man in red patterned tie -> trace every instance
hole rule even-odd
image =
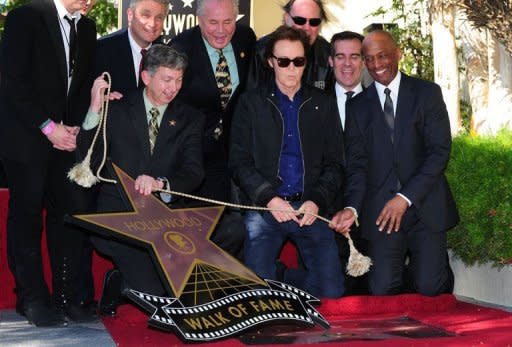
[[[97,48],[96,71],[98,75],[105,71],[109,72],[112,78],[112,83],[111,90],[119,92],[123,95],[144,84],[140,81],[140,71],[143,55],[159,37],[163,30],[163,24],[169,10],[169,0],[131,0],[127,11],[128,27],[117,31],[107,36],[100,38],[97,42]]]

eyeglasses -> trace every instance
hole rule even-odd
[[[313,27],[316,27],[320,25],[322,20],[321,18],[307,18],[299,16],[293,16],[292,19],[295,24],[300,26],[305,25],[309,20],[309,25]]]
[[[277,60],[278,67],[284,68],[288,67],[293,61],[294,66],[297,67],[301,67],[305,65],[306,63],[306,58],[304,57],[297,57],[293,59],[292,59],[285,57],[277,57],[273,55],[271,56]]]

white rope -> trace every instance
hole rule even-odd
[[[299,209],[298,211],[293,209],[289,210],[269,208],[256,206],[236,204],[217,200],[171,190],[159,189],[157,191],[170,194],[197,200],[218,205],[248,210],[275,212],[291,212],[296,215],[307,214],[315,217],[320,220],[330,224],[331,220],[309,211]],[[367,273],[373,264],[371,258],[365,256],[358,251],[355,246],[349,232],[343,233],[343,234],[348,240],[350,253],[346,268],[346,273],[354,277],[358,277]]]
[[[74,165],[67,174],[68,178],[72,181],[83,187],[89,188],[100,181],[101,181],[117,184],[116,180],[108,179],[101,176],[100,173],[106,161],[107,151],[106,129],[109,101],[109,97],[111,89],[111,75],[107,72],[103,72],[102,76],[107,80],[108,84],[106,96],[104,98],[101,112],[99,116],[99,122],[92,142],[83,161]],[[90,167],[90,163],[94,147],[95,147],[99,134],[102,129],[103,131],[103,155],[102,160],[96,172],[95,176]]]

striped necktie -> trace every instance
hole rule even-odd
[[[149,121],[148,127],[149,131],[150,153],[153,154],[153,150],[155,145],[159,129],[158,118],[160,114],[160,113],[157,108],[153,107],[149,110],[149,113],[151,117]]]
[[[383,109],[386,122],[388,125],[390,130],[391,138],[391,139],[393,143],[394,133],[394,109],[393,102],[390,96],[391,91],[389,88],[385,88],[384,92],[386,96]]]

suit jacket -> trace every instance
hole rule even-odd
[[[459,219],[458,213],[444,172],[450,156],[451,144],[451,136],[448,116],[439,85],[430,82],[406,76],[402,73],[395,119],[394,134],[394,141],[391,141],[390,134],[374,83],[348,104],[345,134],[347,161],[347,184],[345,192],[346,206],[353,206],[359,212],[363,237],[370,238],[378,233],[375,222],[385,203],[399,192],[407,197],[413,204],[404,215],[401,228],[405,229],[417,219],[421,220],[430,231],[437,232],[444,231],[456,225]]]
[[[169,189],[189,193],[198,187],[204,177],[201,144],[204,116],[195,109],[174,99],[168,106],[162,118],[153,153],[150,153],[148,125],[142,90],[137,90],[125,96],[120,101],[112,102],[107,121],[107,152],[110,160],[135,179],[139,175],[145,174],[154,177],[166,177],[171,185]],[[115,185],[107,183],[101,186],[98,203],[100,210],[119,209],[121,196]],[[90,136],[96,129],[91,129],[85,136]]]
[[[198,26],[190,29],[175,37],[170,44],[186,53],[189,59],[189,64],[185,73],[183,84],[179,97],[183,101],[195,106],[206,115],[204,147],[205,155],[205,161],[226,161],[225,150],[223,146],[227,144],[234,106],[240,94],[244,90],[250,61],[253,51],[255,40],[255,35],[251,28],[238,24],[231,41],[236,61],[240,83],[238,87],[233,93],[225,110],[222,110],[220,96],[211,63]],[[213,132],[221,117],[223,121],[224,135],[219,142],[214,139]]]
[[[128,36],[128,28],[124,28],[104,37],[100,38],[97,42],[96,68],[95,69],[97,76],[106,71],[111,75],[112,81],[112,85],[111,90],[120,92],[124,95],[133,90],[137,89],[137,77],[135,72],[132,52]]]
[[[88,109],[93,78],[96,32],[94,22],[83,15],[77,24],[78,46],[77,59],[69,93],[67,89],[67,75],[65,50],[57,16],[57,10],[52,0],[34,0],[28,4],[15,9],[8,14],[2,39],[0,67],[2,74],[0,90],[0,154],[6,158],[24,162],[39,163],[46,161],[52,148],[50,141],[41,133],[39,126],[49,118],[67,125],[80,126]]]

